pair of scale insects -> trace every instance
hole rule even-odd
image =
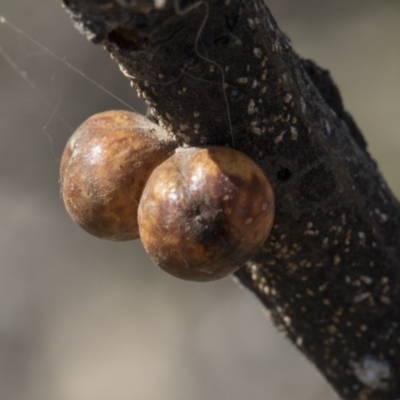
[[[182,279],[197,281],[210,281],[225,277],[243,265],[261,246],[267,238],[272,227],[274,212],[274,196],[270,183],[260,168],[246,155],[230,148],[213,146],[178,148],[176,142],[162,128],[136,113],[125,111],[107,111],[93,116],[83,122],[69,139],[63,154],[61,164],[61,192],[66,208],[72,219],[88,232],[98,237],[116,241],[134,240],[140,237],[147,252],[154,263],[167,272]]]

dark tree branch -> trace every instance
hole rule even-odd
[[[208,144],[231,145],[251,156],[263,169],[272,182],[276,197],[276,222],[271,236],[261,251],[236,273],[236,278],[257,296],[269,311],[275,323],[318,368],[344,400],[392,400],[400,398],[400,298],[399,294],[400,226],[400,207],[368,155],[363,137],[349,114],[344,110],[339,93],[328,73],[311,62],[300,59],[292,49],[290,41],[282,34],[263,0],[202,0],[188,12],[184,12],[196,1],[180,1],[179,8],[170,0],[153,2],[149,0],[63,0],[78,28],[87,34],[91,40],[106,47],[138,92],[151,106],[154,119],[177,135],[180,141],[191,145]]]

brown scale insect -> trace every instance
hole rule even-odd
[[[173,275],[183,279],[197,281],[209,281],[222,278],[239,268],[258,250],[267,238],[272,227],[274,215],[274,195],[269,182],[260,168],[247,156],[241,152],[225,147],[210,146],[205,147],[178,149],[176,153],[158,166],[151,175],[143,192],[138,211],[139,231],[144,247],[156,265]]]
[[[74,221],[85,230],[95,236],[116,241],[124,241],[139,238],[137,218],[137,209],[143,189],[153,169],[173,153],[177,144],[164,130],[141,115],[127,111],[106,111],[92,116],[82,123],[70,138],[66,146],[62,157],[60,174],[61,194],[68,212]]]

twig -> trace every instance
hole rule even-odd
[[[364,139],[350,116],[343,108],[339,93],[327,73],[311,62],[300,59],[293,51],[289,39],[282,34],[263,0],[208,0],[208,19],[204,23],[204,8],[196,7],[184,15],[176,12],[176,2],[165,0],[164,4],[138,0],[121,6],[121,1],[63,0],[79,28],[92,40],[105,46],[143,98],[149,102],[154,118],[184,142],[191,145],[208,144],[232,145],[225,98],[228,104],[235,146],[252,157],[263,169],[273,184],[276,198],[276,222],[271,236],[261,251],[236,273],[237,279],[257,296],[269,311],[274,322],[317,367],[344,400],[394,400],[400,398],[399,274],[400,256],[400,207],[367,152]],[[181,1],[180,11],[197,2]]]

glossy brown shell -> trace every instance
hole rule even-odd
[[[84,229],[97,237],[118,241],[130,240],[138,238],[137,209],[144,186],[153,169],[173,153],[176,143],[160,128],[139,114],[126,111],[107,111],[91,116],[76,130],[67,143],[62,157],[60,174],[61,192],[68,214]]]
[[[138,212],[140,235],[145,248],[156,265],[173,275],[183,279],[198,281],[207,281],[221,278],[231,273],[243,265],[267,238],[272,227],[274,215],[274,195],[269,182],[260,168],[246,154],[224,147],[208,147],[181,149],[157,167],[151,175],[143,192]]]

